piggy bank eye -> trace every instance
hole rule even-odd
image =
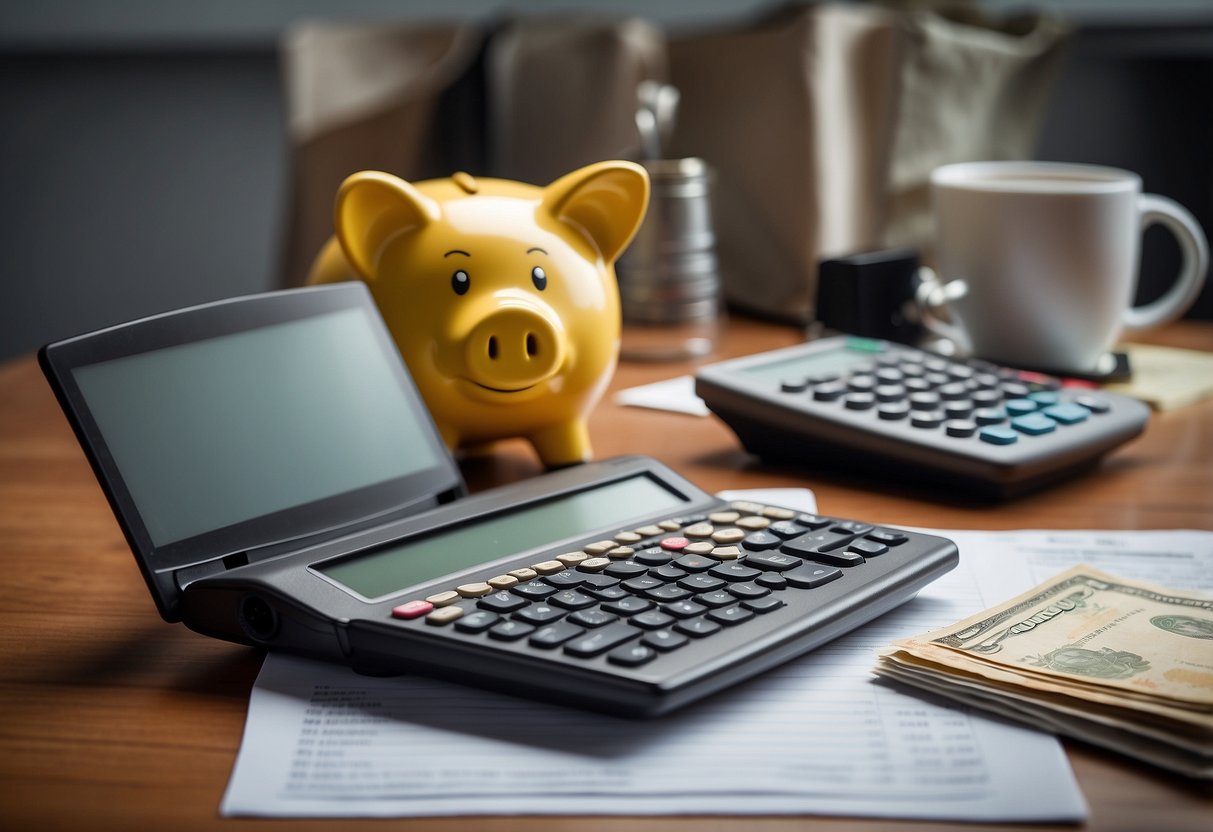
[[[462,270],[456,270],[452,276],[451,281],[451,285],[454,292],[458,295],[462,295],[466,294],[470,287],[470,279],[467,273]]]
[[[547,278],[546,274],[542,268],[537,266],[532,269],[531,276],[533,283],[538,290],[543,291],[547,285]]]

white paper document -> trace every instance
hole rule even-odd
[[[222,808],[225,815],[290,816],[405,816],[501,814],[835,814],[957,820],[1076,821],[1086,810],[1061,747],[1054,737],[931,701],[872,679],[873,653],[893,640],[950,623],[1017,593],[1067,564],[1084,560],[1121,574],[1195,588],[1213,584],[1213,533],[948,532],[961,547],[961,565],[898,610],[800,659],[674,714],[651,720],[630,720],[556,707],[419,677],[367,678],[337,666],[277,655],[269,655],[252,694],[245,736]]]

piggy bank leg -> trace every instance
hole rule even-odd
[[[586,423],[580,419],[548,426],[532,433],[527,437],[534,447],[544,465],[549,468],[557,468],[586,462],[591,458],[592,452]]]

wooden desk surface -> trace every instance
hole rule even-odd
[[[262,658],[255,650],[208,639],[160,620],[110,510],[32,357],[0,365],[0,551],[6,574],[0,599],[0,829],[173,829],[304,829],[350,827],[349,822],[220,820],[217,809],[240,742],[248,697]],[[824,512],[884,522],[948,528],[1190,528],[1213,529],[1213,400],[1153,417],[1145,435],[1114,453],[1092,474],[1011,503],[992,506],[894,483],[878,483],[827,472],[765,467],[741,451],[731,433],[716,420],[619,407],[606,399],[593,416],[591,429],[598,457],[637,452],[656,457],[710,492],[724,488],[811,487]],[[1209,829],[1213,814],[1211,794],[1139,764],[1070,743],[1068,752],[1091,811],[1088,828],[1102,830]],[[662,830],[929,829],[939,825],[846,819],[773,817],[769,818],[540,818],[432,819],[361,822],[420,830]],[[535,474],[540,469],[526,447],[512,441],[495,457],[463,466],[473,488]],[[801,336],[796,329],[734,319],[718,356],[738,355],[795,343]],[[1155,342],[1213,350],[1213,325],[1183,323],[1154,336]],[[623,364],[614,382],[615,390],[692,370],[689,365]]]

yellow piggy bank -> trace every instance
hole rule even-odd
[[[336,233],[314,262],[309,283],[361,279],[367,284],[447,445],[453,449],[520,435],[531,441],[544,465],[555,467],[586,461],[591,455],[586,418],[610,381],[617,361],[621,326],[618,290],[613,265],[641,224],[648,204],[649,184],[644,168],[626,161],[609,161],[579,169],[542,188],[508,180],[475,178],[463,172],[446,179],[410,183],[381,171],[352,174],[339,188],[335,210]]]

